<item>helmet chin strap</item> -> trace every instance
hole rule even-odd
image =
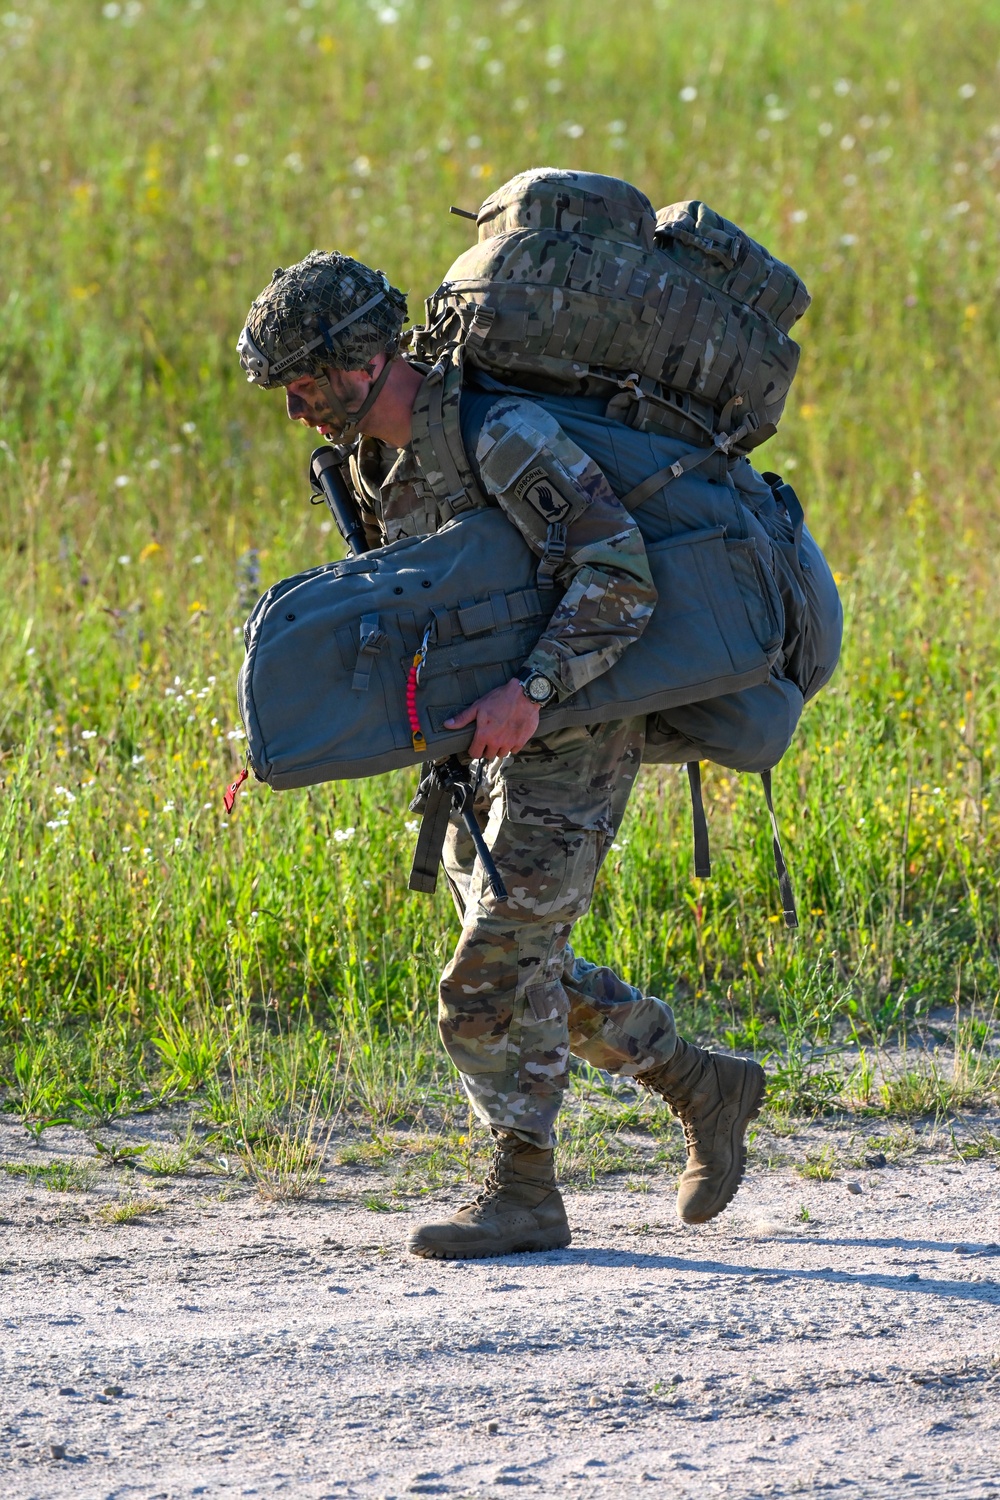
[[[389,356],[382,370],[373,382],[366,397],[359,407],[352,410],[346,407],[333,390],[327,376],[316,377],[318,384],[325,388],[328,399],[341,426],[339,432],[335,437],[331,436],[328,440],[338,442],[352,442],[358,435],[360,423],[373,407],[387,379],[394,359]]]

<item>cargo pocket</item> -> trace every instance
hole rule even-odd
[[[578,789],[552,788],[523,783],[503,785],[504,814],[493,850],[507,886],[508,902],[496,911],[521,922],[572,923],[585,913],[590,903],[611,812],[606,798],[587,815],[580,811]]]
[[[568,1029],[569,999],[561,983],[555,980],[538,977],[531,982],[515,1003],[510,1030],[510,1057],[517,1060],[517,1086],[521,1093],[547,1095],[565,1088],[568,1082],[569,1046]]]

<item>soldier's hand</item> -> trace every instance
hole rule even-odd
[[[483,758],[489,760],[520,751],[537,731],[540,709],[526,698],[519,681],[515,678],[476,701],[460,713],[445,722],[445,728],[460,729],[475,721],[476,731],[468,753],[472,759]]]

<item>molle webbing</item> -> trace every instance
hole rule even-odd
[[[487,633],[498,633],[530,620],[550,618],[555,602],[553,596],[535,589],[521,589],[508,593],[493,591],[486,600],[449,610],[435,612],[436,645],[446,645],[459,634],[467,638]]]

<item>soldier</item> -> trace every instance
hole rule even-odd
[[[468,1258],[567,1246],[571,1235],[554,1173],[553,1133],[572,1054],[599,1068],[632,1077],[664,1098],[683,1124],[689,1155],[678,1189],[678,1213],[688,1223],[706,1222],[727,1207],[745,1168],[744,1134],[764,1099],[765,1077],[756,1062],[704,1051],[677,1036],[671,1007],[574,954],[569,942],[572,925],[588,910],[598,871],[620,825],[643,756],[644,717],[537,735],[541,707],[573,693],[612,665],[641,633],[657,602],[641,535],[596,464],[563,430],[540,402],[495,387],[461,394],[461,435],[481,493],[501,509],[565,590],[549,624],[516,677],[468,706],[448,727],[476,726],[468,755],[483,766],[479,805],[488,843],[509,893],[504,903],[492,896],[468,836],[456,820],[446,840],[443,865],[463,924],[458,946],[440,981],[439,1032],[477,1115],[494,1136],[494,1158],[481,1193],[449,1218],[415,1230],[408,1248],[419,1257]],[[452,515],[427,480],[434,461],[427,373],[399,352],[406,300],[381,274],[342,254],[314,252],[286,270],[279,269],[252,306],[237,348],[249,381],[264,388],[285,387],[288,416],[338,441],[362,435],[351,472],[370,541],[378,544],[438,529]]]

